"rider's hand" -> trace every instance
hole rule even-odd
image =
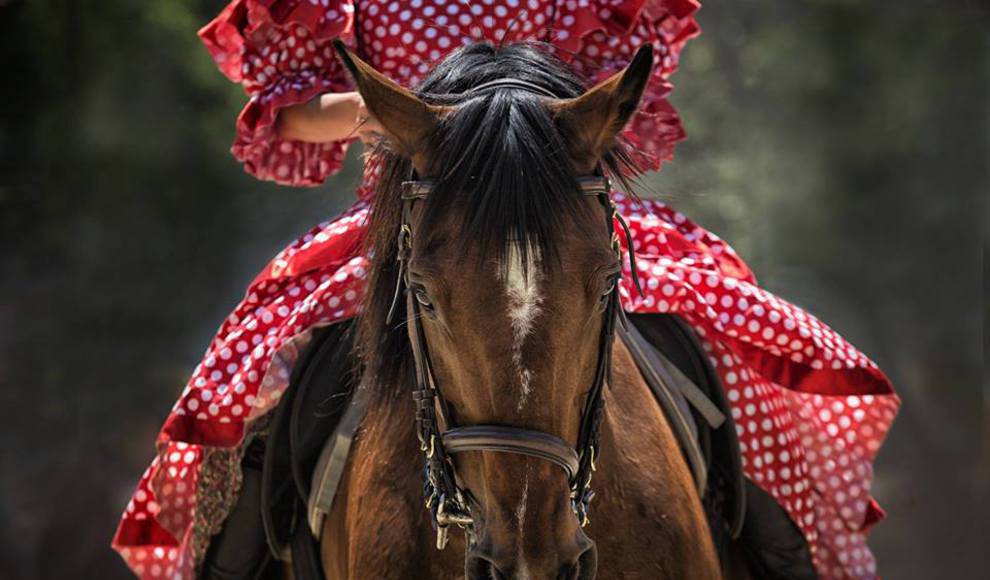
[[[364,102],[360,95],[358,95],[357,128],[355,132],[365,145],[374,145],[384,137],[385,131],[379,122],[366,107]]]

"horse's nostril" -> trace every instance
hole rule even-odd
[[[568,580],[592,580],[596,577],[597,565],[597,549],[593,543],[580,555],[575,563],[571,568],[570,575],[564,577]]]
[[[595,580],[597,565],[597,551],[592,543],[580,553],[577,558],[570,560],[560,552],[559,568],[552,565],[551,561],[545,561],[538,557],[534,560],[514,560],[497,563],[490,556],[479,553],[470,553],[466,560],[466,580],[516,580],[520,578],[551,578],[555,580]],[[539,568],[550,563],[551,569]]]
[[[577,580],[579,576],[580,570],[580,566],[579,562],[569,566],[558,575],[557,580]]]
[[[492,561],[484,556],[476,555],[469,555],[466,564],[466,574],[467,580],[508,580],[508,577],[504,575]]]

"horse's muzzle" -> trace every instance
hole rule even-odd
[[[592,580],[596,577],[597,561],[597,549],[594,542],[586,538],[571,548],[556,551],[556,554],[541,554],[535,558],[529,558],[518,552],[506,558],[495,557],[487,550],[473,550],[466,556],[466,580]]]

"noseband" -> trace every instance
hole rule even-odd
[[[484,424],[480,425],[454,426],[447,403],[436,380],[423,328],[421,304],[409,290],[408,263],[412,249],[411,211],[415,202],[427,200],[435,185],[432,181],[415,180],[403,182],[401,195],[403,204],[397,255],[399,274],[388,320],[392,319],[404,290],[407,321],[411,325],[410,340],[415,362],[415,385],[412,393],[416,404],[417,436],[426,459],[424,473],[424,497],[437,533],[437,549],[443,549],[447,544],[449,526],[453,524],[467,530],[469,542],[473,542],[473,520],[469,507],[470,493],[459,486],[451,456],[458,453],[480,451],[516,454],[545,460],[563,469],[569,482],[572,508],[582,527],[588,523],[588,507],[594,496],[590,484],[599,450],[600,430],[604,406],[604,388],[611,380],[613,340],[616,320],[621,317],[618,282],[606,295],[595,375],[583,409],[577,444],[573,445],[550,433],[509,426]],[[607,232],[613,249],[621,259],[621,248],[613,222],[618,221],[625,231],[627,240],[631,240],[627,226],[615,209],[609,197],[611,189],[607,178],[595,175],[578,178],[579,189],[575,194],[596,197],[604,209]],[[545,89],[514,79],[500,79],[477,87],[468,92],[485,92],[501,88],[521,89],[554,96]],[[639,287],[633,255],[629,252],[634,284]]]

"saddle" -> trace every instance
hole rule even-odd
[[[313,330],[310,342],[294,368],[290,383],[273,417],[266,437],[249,443],[242,465],[243,481],[240,497],[218,537],[214,537],[201,570],[201,577],[211,580],[280,578],[279,561],[290,562],[296,580],[324,580],[318,545],[325,516],[330,512],[354,436],[366,409],[365,395],[355,388],[358,379],[353,358],[352,322],[345,322]],[[675,315],[630,315],[619,333],[663,411],[685,457],[702,500],[715,545],[725,563],[733,540],[739,540],[755,577],[775,579],[816,578],[804,537],[777,503],[743,476],[737,434],[721,384],[692,330]]]

